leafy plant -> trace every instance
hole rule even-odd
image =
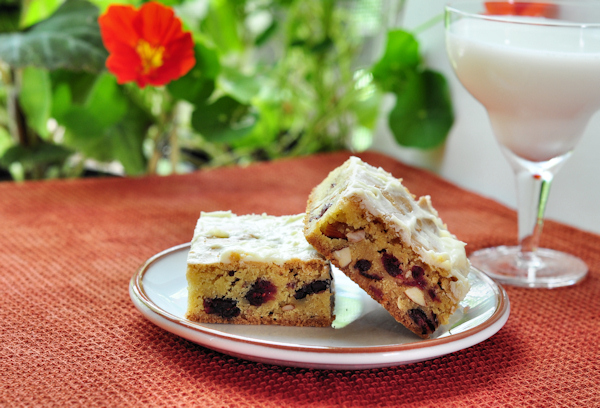
[[[190,69],[155,85],[126,80],[105,68],[109,55],[98,24],[99,16],[109,16],[110,4],[100,0],[0,0],[0,166],[9,170],[14,179],[82,176],[94,169],[129,175],[158,174],[348,148],[367,149],[378,117],[383,94],[394,93],[397,101],[389,116],[389,126],[399,144],[426,149],[442,144],[454,120],[445,78],[424,65],[416,38],[406,31],[375,29],[365,34],[365,18],[381,22],[381,9],[353,9],[361,0],[169,0],[162,3],[174,9],[193,39],[194,66]],[[373,38],[385,38],[385,49],[378,62],[362,56]],[[162,53],[152,63],[162,63]]]
[[[412,34],[399,30],[388,32],[388,40],[384,55],[380,61],[375,64],[372,71],[375,79],[383,90],[395,94],[396,98],[396,104],[390,113],[388,124],[396,140],[401,145],[426,149],[437,147],[443,141],[453,122],[452,105],[445,79],[442,75],[424,67],[420,56],[418,43]]]

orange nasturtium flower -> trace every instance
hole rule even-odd
[[[555,18],[558,10],[557,5],[546,3],[516,2],[510,0],[508,1],[494,1],[486,2],[485,5],[487,13],[493,15],[511,15],[520,16]]]
[[[100,30],[103,42],[110,54],[106,62],[107,67],[117,78],[119,84],[135,81],[142,88],[147,85],[160,86],[165,84],[186,74],[195,65],[194,46],[191,34],[183,31],[180,19],[176,17],[172,9],[155,2],[146,2],[137,10],[131,5],[111,5],[104,14],[99,17]]]

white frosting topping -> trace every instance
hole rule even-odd
[[[254,262],[270,262],[281,264],[292,259],[298,259],[305,261],[321,257],[306,240],[303,233],[303,222],[304,214],[287,216],[251,215],[236,215],[229,211],[219,211],[217,212],[202,212],[196,226],[188,257],[188,264],[211,263],[230,263],[235,260]]]
[[[470,264],[465,252],[465,243],[460,241],[448,231],[446,226],[439,217],[437,211],[432,207],[429,195],[415,201],[414,196],[402,185],[401,181],[382,169],[371,166],[356,157],[352,157],[332,173],[331,180],[341,173],[346,181],[335,186],[322,203],[317,203],[319,209],[332,197],[357,197],[365,209],[375,217],[383,220],[388,227],[397,231],[404,242],[408,245],[427,263],[446,271],[448,275],[456,277],[457,281],[453,283],[453,293],[457,299],[462,299],[469,289],[467,277],[470,269]]]

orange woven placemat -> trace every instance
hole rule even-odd
[[[253,165],[247,168],[227,168],[169,177],[98,179],[0,184],[0,406],[82,406],[309,407],[332,406],[480,406],[600,406],[600,236],[548,221],[542,244],[578,255],[588,263],[591,274],[576,287],[550,290],[534,290],[506,287],[511,301],[511,315],[506,325],[495,336],[475,346],[433,360],[392,368],[355,371],[330,371],[271,366],[228,357],[185,340],[155,326],[136,311],[128,295],[128,281],[142,263],[156,252],[190,240],[199,212],[230,209],[238,213],[292,214],[304,211],[307,194],[330,171],[350,155],[344,152]],[[460,189],[427,172],[408,167],[391,158],[374,153],[360,154],[364,160],[394,173],[416,195],[428,194],[451,231],[468,244],[468,251],[491,245],[516,243],[516,213],[495,202]]]

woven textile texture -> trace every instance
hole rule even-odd
[[[548,290],[535,290],[506,287],[511,303],[511,316],[506,324],[496,335],[473,347],[425,362],[389,368],[351,371],[316,370],[265,365],[223,355],[166,332],[145,319],[134,307],[127,292],[130,279],[147,258],[167,248],[190,241],[200,211],[231,210],[239,214],[267,212],[276,215],[303,213],[309,191],[349,156],[346,152],[256,164],[245,168],[225,168],[167,177],[95,179],[0,184],[0,406],[84,407],[326,407],[465,406],[488,407],[561,406],[600,407],[600,236],[553,222],[546,223],[541,244],[580,256],[590,267],[589,276],[576,287]],[[417,196],[428,194],[452,233],[468,243],[467,252],[497,244],[516,244],[516,213],[493,201],[460,189],[430,173],[404,165],[378,153],[365,153],[358,156],[395,174]]]

